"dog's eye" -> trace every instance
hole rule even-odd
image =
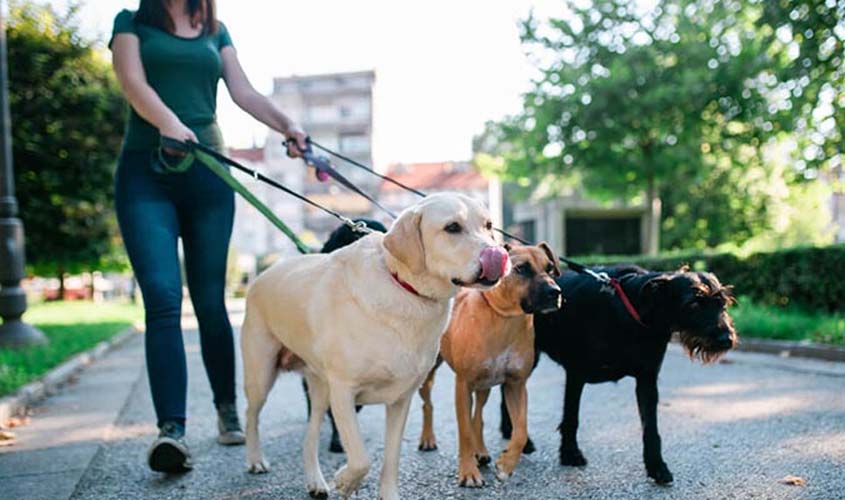
[[[554,268],[553,265],[549,264],[546,269],[546,273],[551,274],[554,272]]]
[[[493,227],[493,225],[491,221],[487,221],[485,225],[485,228],[490,231],[492,231]]]
[[[525,263],[516,267],[516,272],[521,275],[528,276],[532,275],[532,270],[530,264],[526,263]]]
[[[444,227],[444,231],[448,233],[455,234],[460,233],[462,232],[462,228],[460,224],[456,222],[452,222]]]

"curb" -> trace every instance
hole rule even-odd
[[[124,344],[142,330],[133,325],[109,339],[101,342],[92,348],[76,355],[51,370],[39,379],[24,386],[12,395],[0,398],[0,428],[11,417],[22,416],[31,405],[53,394],[70,380],[76,374],[114,349]]]
[[[782,358],[805,358],[833,362],[845,362],[845,347],[835,346],[804,341],[773,340],[749,337],[741,337],[739,343],[733,350],[737,351],[761,353],[775,355]],[[672,342],[680,344],[679,336],[673,333]]]
[[[809,342],[784,341],[774,340],[767,340],[751,338],[742,338],[736,349],[740,351],[764,353],[776,355],[783,358],[792,357],[808,358],[833,362],[845,362],[845,348]]]

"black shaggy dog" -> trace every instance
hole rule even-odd
[[[601,284],[591,276],[569,272],[556,280],[567,299],[567,305],[554,313],[534,316],[536,351],[543,352],[566,369],[564,412],[559,428],[562,439],[559,450],[561,465],[583,466],[588,462],[577,445],[577,433],[580,398],[585,384],[615,381],[629,375],[636,379],[636,397],[643,431],[644,459],[647,475],[661,485],[673,482],[673,476],[662,457],[660,436],[657,428],[658,377],[670,337],[676,331],[689,357],[705,363],[714,362],[737,343],[737,335],[727,308],[735,302],[731,287],[723,286],[712,273],[690,272],[685,268],[675,272],[651,272],[635,266],[598,269],[619,280],[625,293],[640,316],[642,323],[636,321],[610,286]],[[509,438],[511,426],[506,407],[502,405],[501,433]],[[533,448],[526,445],[526,453]]]
[[[344,224],[335,229],[330,235],[321,250],[321,253],[329,253],[351,244],[366,235],[364,233],[353,231],[351,228]],[[343,449],[331,410],[328,413],[332,429],[332,433],[329,448],[330,452],[341,453]],[[362,222],[369,228],[375,231],[382,232],[387,232],[386,226],[377,221],[369,219],[359,218],[353,222]],[[307,404],[309,417],[311,411],[310,398],[308,395],[308,387],[303,377],[302,382]],[[360,411],[361,406],[356,406],[356,411]]]

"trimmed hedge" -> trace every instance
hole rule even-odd
[[[612,264],[633,263],[648,269],[662,271],[675,270],[687,264],[692,270],[713,272],[723,283],[734,285],[737,296],[747,296],[756,303],[783,307],[794,306],[808,310],[831,312],[845,312],[845,245],[840,244],[826,247],[800,247],[765,253],[759,253],[743,258],[728,253],[708,254],[682,254],[654,257],[639,256],[629,257],[588,257],[584,261],[594,264]]]

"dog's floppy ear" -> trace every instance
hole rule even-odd
[[[544,251],[554,267],[553,274],[556,278],[561,276],[561,272],[558,259],[554,252],[546,242],[542,242],[537,245]]]
[[[395,258],[404,264],[412,273],[422,273],[425,269],[425,253],[420,226],[422,215],[419,210],[405,210],[386,234],[383,241],[385,249]]]
[[[666,288],[671,279],[669,276],[661,275],[647,281],[641,288],[639,293],[640,303],[639,310],[641,317],[647,318],[656,307],[661,294]]]

